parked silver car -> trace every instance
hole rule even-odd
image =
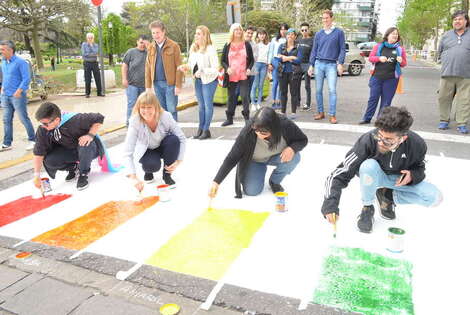
[[[364,52],[359,49],[352,43],[346,42],[346,49],[345,68],[345,72],[347,72],[352,76],[359,76],[365,66],[366,62],[365,56]]]

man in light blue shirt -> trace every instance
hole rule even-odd
[[[1,92],[1,104],[4,109],[3,115],[4,133],[3,145],[0,148],[0,152],[12,149],[13,133],[13,118],[15,110],[18,114],[20,120],[25,127],[27,132],[29,143],[25,150],[32,150],[35,142],[35,134],[33,126],[27,112],[27,97],[26,93],[29,88],[31,77],[27,61],[15,55],[15,44],[10,40],[5,40],[0,42],[0,51],[3,57],[1,65],[3,78]]]

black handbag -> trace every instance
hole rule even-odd
[[[229,80],[229,76],[226,71],[224,74],[224,77],[222,86],[223,88],[227,88],[228,86]]]

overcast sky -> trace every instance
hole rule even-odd
[[[396,20],[399,15],[401,11],[401,7],[403,4],[404,0],[377,0],[377,3],[381,2],[381,13],[380,11],[378,30],[383,34],[387,28],[391,27],[396,25]],[[127,0],[103,0],[103,7],[106,13],[112,12],[120,14],[122,5],[125,2],[132,2]],[[137,0],[135,2],[141,2]]]

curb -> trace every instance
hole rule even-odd
[[[33,154],[31,152],[20,157],[6,162],[0,163],[0,170],[15,166],[22,163],[26,162],[32,159],[33,158]],[[124,123],[120,125],[108,128],[98,133],[101,137],[102,136],[116,131],[127,127]],[[177,106],[177,111],[181,111],[194,106],[197,105],[197,101],[194,100]]]

